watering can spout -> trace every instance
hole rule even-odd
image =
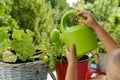
[[[53,29],[50,35],[50,38],[52,42],[56,42],[62,39],[62,35],[58,29]]]

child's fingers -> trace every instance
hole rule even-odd
[[[77,16],[83,15],[83,11],[79,10]]]
[[[78,18],[77,21],[81,23],[86,24],[86,21],[84,20],[82,20]]]
[[[78,16],[82,14],[83,15],[85,15],[86,14],[84,10],[77,10],[78,12],[77,16],[78,14]]]
[[[87,17],[88,16],[88,12],[84,10],[77,10],[78,12],[77,16],[83,15],[83,16]]]
[[[66,49],[66,54],[70,54],[68,53],[74,54],[74,44],[72,44],[70,50],[69,50],[67,46],[66,48],[65,51]]]
[[[66,53],[69,53],[69,50],[67,46],[66,45],[65,51],[66,49]]]

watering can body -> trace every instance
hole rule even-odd
[[[81,24],[69,27],[68,28],[66,24],[67,18],[69,15],[76,15],[77,13],[77,11],[73,10],[70,11],[63,15],[62,19],[61,20],[61,31],[62,31],[61,35],[59,30],[54,30],[52,33],[52,37],[53,35],[55,39],[53,40],[57,41],[59,36],[59,39],[65,43],[68,47],[70,50],[71,45],[74,44],[75,44],[75,51],[76,57],[80,58],[79,57],[84,55],[85,54],[86,54],[91,51],[95,49],[96,47],[97,49],[97,43],[96,36],[93,30],[86,25],[85,24]],[[55,36],[56,32],[58,35],[57,34],[55,38]]]

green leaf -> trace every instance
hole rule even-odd
[[[28,35],[33,36],[35,35],[34,32],[30,31],[32,30],[27,29],[26,32]]]
[[[12,34],[12,38],[15,39],[19,40],[23,40],[23,38],[22,38],[24,34],[25,36],[25,34],[24,30],[14,30]]]
[[[0,31],[7,31],[11,30],[11,27],[2,27],[1,26]]]
[[[35,55],[35,47],[34,47],[32,42],[33,40],[32,36],[30,36],[34,34],[29,30],[28,29],[26,34],[24,31],[25,30],[14,30],[12,36],[13,40],[11,40],[11,48],[17,52],[18,53],[22,55],[19,55],[20,59],[24,60],[29,58],[29,57],[33,56],[34,53]]]
[[[44,55],[42,53],[39,58],[40,60],[44,60]]]
[[[0,61],[2,61],[2,54],[0,52]]]
[[[29,56],[22,55],[18,57],[20,58],[19,59],[23,61],[26,61],[28,57]]]
[[[5,39],[9,39],[9,35],[10,36],[7,31],[0,31],[0,44],[2,44],[3,43]]]
[[[33,37],[28,34],[26,34],[22,36],[23,40],[28,42],[31,43],[33,42]]]
[[[25,55],[31,56],[35,53],[35,49],[32,43],[31,43],[24,41],[12,40],[11,43],[11,48],[18,52],[20,52],[22,54],[27,54]]]
[[[4,62],[16,62],[17,58],[17,56],[10,51],[9,50],[5,50],[7,51],[3,52],[3,56],[2,57]]]

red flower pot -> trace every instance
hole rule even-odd
[[[87,73],[88,69],[89,57],[86,55],[85,55],[80,59],[78,60],[77,69],[77,79],[80,80],[86,80]],[[60,63],[59,61],[56,65],[56,72],[57,80],[65,80],[66,72],[68,63],[67,62],[67,61]]]

